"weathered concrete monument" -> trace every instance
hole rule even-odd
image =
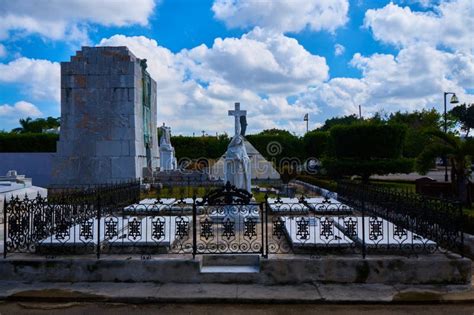
[[[228,146],[225,156],[224,182],[229,182],[237,188],[246,190],[251,193],[251,176],[250,159],[247,153],[244,143],[244,137],[247,124],[246,121],[246,110],[240,110],[240,103],[235,103],[235,109],[229,111],[229,116],[234,116],[235,122],[235,133],[231,141]]]
[[[229,115],[235,117],[235,134],[232,139],[225,154],[210,168],[210,177],[214,179],[224,179],[224,183],[228,180],[237,187],[244,186],[248,184],[238,184],[235,180],[243,180],[250,185],[250,180],[280,180],[280,174],[276,171],[271,162],[267,161],[253,145],[245,139],[245,133],[247,124],[246,119],[246,111],[240,110],[240,103],[235,103],[235,110],[230,110]],[[237,178],[230,177],[232,172],[243,174],[245,178]],[[245,156],[249,159],[248,165]]]
[[[83,47],[70,61],[61,63],[61,122],[60,139],[57,145],[57,153],[53,165],[53,184],[96,184],[142,178],[158,167],[157,113],[156,96],[156,84],[147,71],[146,60],[135,57],[127,47]]]
[[[171,171],[177,169],[177,161],[175,155],[175,150],[171,143],[171,128],[164,124],[161,128],[162,134],[160,141],[160,145],[159,149],[160,155],[160,171]]]

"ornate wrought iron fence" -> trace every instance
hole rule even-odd
[[[74,253],[95,252],[94,238],[96,229],[100,235],[100,221],[101,211],[111,208],[130,204],[138,201],[140,192],[140,180],[90,187],[86,189],[74,188],[53,189],[47,198],[39,195],[33,199],[16,197],[4,202],[4,257],[9,253],[15,252],[28,253],[47,253],[51,252]]]
[[[440,250],[462,250],[462,210],[457,204],[439,200],[423,198],[383,189],[340,183],[339,201],[325,197],[303,198],[265,198],[264,202],[258,203],[252,200],[252,195],[229,184],[207,193],[203,198],[155,198],[138,201],[139,182],[127,185],[118,185],[70,195],[64,193],[48,198],[23,199],[16,198],[5,202],[5,256],[9,253],[26,253],[52,255],[65,254],[87,254],[100,256],[118,254],[137,254],[145,258],[160,254],[230,254],[253,253],[265,256],[294,253],[305,253],[314,255],[333,254],[361,254],[364,258],[367,253],[408,254],[430,253]]]
[[[452,250],[462,254],[464,245],[463,230],[463,209],[460,203],[450,200],[446,200],[425,196],[410,192],[372,185],[364,185],[356,183],[346,182],[340,182],[338,185],[338,193],[341,201],[363,212],[367,215],[380,217],[397,227],[396,234],[404,235],[403,229],[413,232],[419,237],[433,241],[435,244],[429,243],[428,246],[432,252],[438,249]],[[383,224],[380,224],[380,229],[384,228]]]

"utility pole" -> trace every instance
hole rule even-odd
[[[307,112],[304,117],[304,121],[306,121],[306,134],[309,130],[309,115]]]
[[[359,117],[362,121],[362,116],[361,105],[360,104],[358,105],[359,111]]]

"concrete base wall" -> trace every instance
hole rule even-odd
[[[415,258],[383,256],[364,259],[357,257],[334,257],[314,258],[303,256],[264,259],[260,259],[260,272],[254,273],[200,273],[201,261],[188,258],[163,258],[146,260],[134,259],[44,259],[6,259],[0,261],[0,279],[5,281],[44,282],[134,282],[181,283],[254,283],[271,285],[275,284],[324,283],[364,283],[397,284],[471,284],[471,263],[470,259],[440,255],[431,255]]]

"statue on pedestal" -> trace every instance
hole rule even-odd
[[[237,188],[246,190],[251,193],[251,172],[250,159],[247,153],[244,142],[244,137],[247,124],[246,121],[246,110],[240,110],[240,103],[235,103],[235,109],[229,111],[229,116],[234,116],[235,120],[235,134],[228,146],[225,156],[224,179],[225,183],[228,181]]]
[[[162,132],[162,136],[161,136],[159,149],[160,153],[160,171],[164,171],[175,170],[177,169],[177,162],[175,156],[175,148],[171,145],[170,136],[171,128],[164,125],[161,128]]]

